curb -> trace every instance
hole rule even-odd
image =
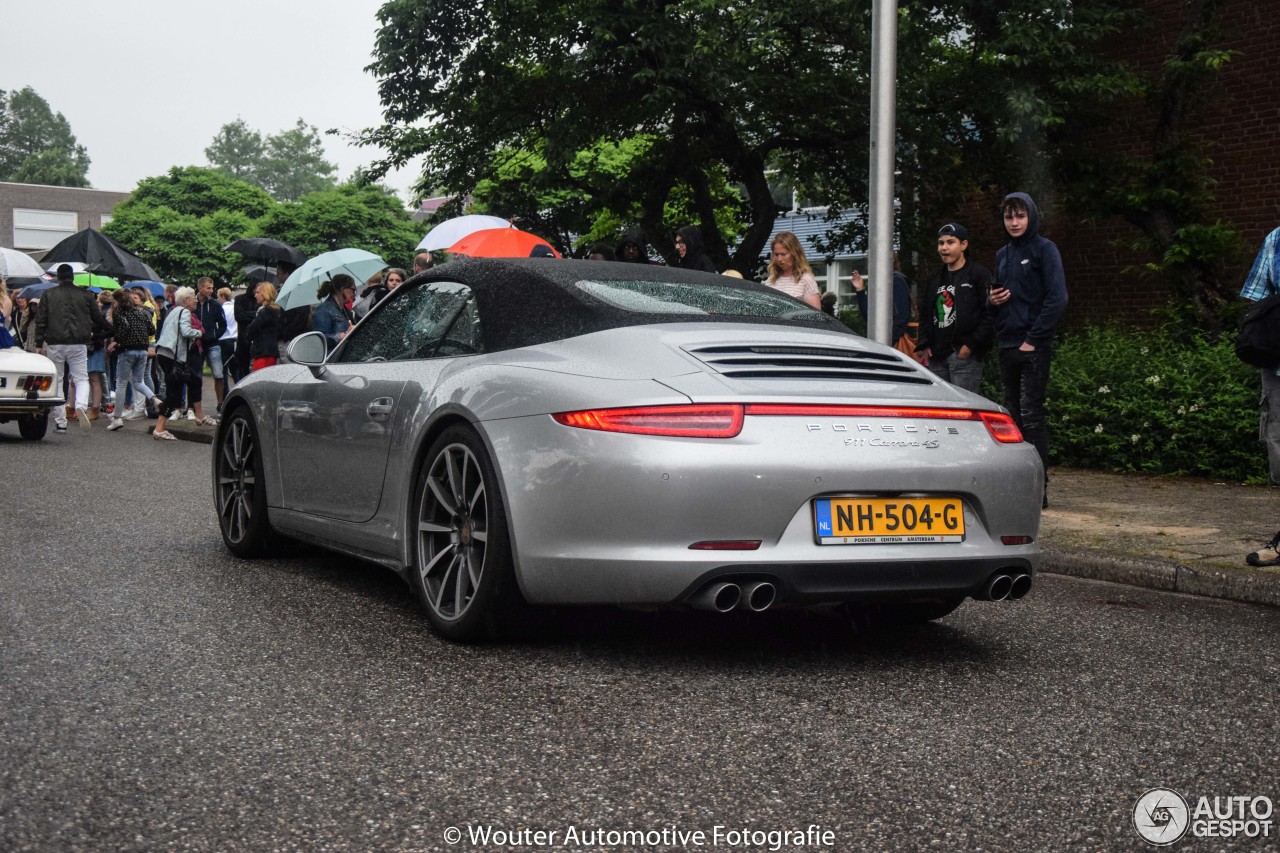
[[[1041,571],[1049,573],[1110,582],[1158,590],[1217,598],[1280,608],[1280,572],[1264,569],[1200,569],[1166,561],[1130,559],[1099,551],[1046,549],[1042,553]]]

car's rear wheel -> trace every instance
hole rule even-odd
[[[47,412],[43,412],[20,416],[18,422],[20,435],[27,440],[40,440],[45,436],[48,426]]]
[[[493,468],[480,438],[469,428],[458,426],[447,428],[431,446],[418,477],[414,536],[415,546],[411,580],[433,628],[444,637],[458,642],[498,638],[511,626],[523,602],[516,584],[506,519]]]
[[[255,426],[247,410],[240,408],[222,424],[215,453],[215,497],[220,528],[225,545],[234,555],[245,558],[260,556],[266,552],[270,543],[271,532],[267,516],[266,487],[261,449]]]

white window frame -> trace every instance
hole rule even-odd
[[[79,231],[79,214],[73,211],[21,208],[13,208],[13,245],[16,250],[46,250],[51,248],[63,239]],[[55,217],[65,217],[70,226],[58,223]],[[24,214],[30,216],[24,222]]]

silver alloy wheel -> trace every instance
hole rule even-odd
[[[489,531],[489,508],[486,489],[479,461],[469,447],[454,442],[442,448],[431,463],[422,491],[418,527],[417,568],[427,604],[439,618],[449,621],[456,620],[464,614],[476,595],[484,570]]]
[[[257,486],[255,468],[257,447],[247,419],[236,417],[228,424],[219,449],[217,490],[219,518],[225,535],[233,543],[242,543],[248,533],[253,514],[253,503]]]

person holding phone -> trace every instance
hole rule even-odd
[[[1028,193],[1014,192],[1005,197],[1002,210],[1008,241],[997,253],[995,275],[998,282],[992,285],[990,300],[993,307],[1000,372],[1006,406],[1026,439],[1036,448],[1045,471],[1045,489],[1042,505],[1047,507],[1049,436],[1045,402],[1056,327],[1064,315],[1068,300],[1064,269],[1059,251],[1054,243],[1039,234],[1040,211]]]

